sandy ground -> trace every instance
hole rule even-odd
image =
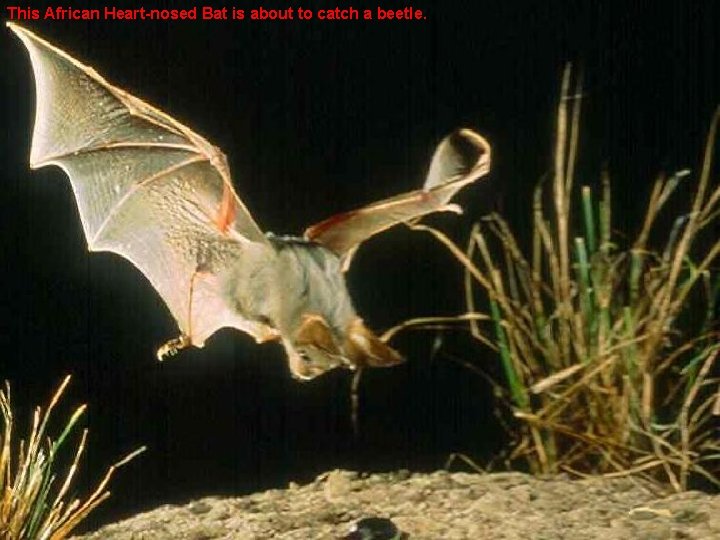
[[[320,476],[311,484],[300,486],[292,484],[285,490],[274,490],[236,498],[207,497],[184,505],[164,506],[105,527],[79,538],[94,540],[188,539],[193,540],[231,539],[246,540],[275,539],[312,539],[335,540],[343,538],[355,521],[367,517],[388,517],[412,540],[472,539],[573,540],[594,539],[613,540],[720,539],[720,496],[693,491],[665,496],[655,493],[632,478],[572,480],[562,478],[540,479],[519,473],[474,474],[438,472],[431,474],[412,474],[405,471],[390,474],[362,475],[346,471],[333,471]]]

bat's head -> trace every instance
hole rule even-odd
[[[346,327],[342,335],[338,336],[321,316],[308,314],[303,316],[301,323],[292,340],[283,340],[287,352],[291,371],[294,377],[301,380],[310,380],[334,368],[343,366],[352,369],[360,367],[388,367],[404,362],[403,358],[393,349],[385,344],[371,331],[366,327],[360,318],[353,319]]]
[[[403,361],[402,357],[367,328],[355,312],[345,281],[341,258],[333,252],[314,242],[300,238],[271,235],[270,239],[276,249],[275,270],[277,276],[255,304],[267,304],[268,318],[277,330],[286,351],[292,376],[300,380],[310,380],[338,366],[353,369],[361,367],[380,367],[396,365]],[[240,299],[246,290],[241,286],[240,293],[234,293]],[[245,280],[237,280],[243,285]],[[268,298],[275,300],[267,303]]]

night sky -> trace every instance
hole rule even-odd
[[[551,167],[555,110],[564,63],[571,60],[584,77],[584,102],[578,182],[595,183],[606,166],[615,184],[616,228],[636,231],[639,210],[657,173],[698,167],[712,111],[720,102],[719,12],[709,0],[664,4],[656,2],[418,2],[428,19],[414,22],[77,22],[29,21],[25,25],[100,72],[113,83],[163,109],[213,142],[227,154],[237,190],[263,230],[296,234],[325,217],[421,186],[434,147],[446,133],[466,125],[485,135],[494,147],[492,174],[460,194],[465,216],[435,216],[427,220],[464,244],[473,222],[488,211],[501,210],[517,228],[525,230],[533,185]],[[330,468],[433,470],[442,467],[450,452],[464,452],[484,465],[505,440],[495,415],[491,386],[481,377],[457,361],[473,362],[491,376],[500,376],[497,357],[464,333],[407,332],[392,342],[409,360],[402,367],[365,373],[360,388],[360,433],[354,437],[350,420],[350,371],[334,371],[303,385],[290,378],[280,345],[260,345],[235,330],[221,330],[201,349],[189,350],[162,364],[155,359],[155,349],[178,332],[172,317],[145,278],[128,262],[112,254],[88,254],[70,184],[57,167],[31,172],[27,166],[34,105],[34,85],[26,51],[5,27],[0,33],[2,75],[2,284],[0,291],[0,378],[10,380],[21,433],[31,406],[45,402],[66,373],[75,376],[62,413],[81,403],[88,403],[89,450],[80,486],[87,489],[116,458],[144,443],[149,450],[115,476],[113,495],[91,523],[109,520],[160,504],[211,494],[238,494],[305,481]],[[347,279],[357,310],[370,327],[382,331],[409,317],[463,312],[462,272],[448,254],[430,239],[399,226],[362,246]],[[189,7],[203,2],[147,0],[145,7]],[[105,0],[78,0],[73,7],[103,7]],[[336,5],[374,8],[374,2],[341,2]],[[336,6],[331,2],[308,2],[315,8]],[[262,3],[267,9],[299,3]],[[379,5],[405,7],[397,1]]]

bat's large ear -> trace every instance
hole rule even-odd
[[[306,347],[311,346],[334,355],[339,355],[340,353],[335,342],[330,329],[325,319],[318,315],[307,314],[303,316],[301,324],[295,335],[294,341],[295,347]]]
[[[366,327],[360,318],[357,318],[348,325],[343,346],[344,352],[354,367],[390,367],[404,362],[404,358],[396,351],[383,342],[371,331]]]
[[[491,148],[488,142],[480,135],[469,129],[460,129],[444,138],[438,146],[432,158],[423,189],[392,197],[357,210],[336,215],[310,227],[305,232],[305,238],[319,243],[345,259],[345,266],[358,245],[373,235],[385,230],[396,224],[411,221],[427,214],[439,211],[460,211],[460,206],[449,204],[453,196],[464,186],[487,174],[490,170]]]

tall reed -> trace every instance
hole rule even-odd
[[[720,184],[711,180],[720,108],[712,119],[700,172],[694,185],[689,170],[656,178],[637,234],[616,234],[612,227],[611,184],[607,173],[602,173],[599,193],[584,185],[577,193],[575,173],[580,128],[580,84],[571,95],[570,68],[565,71],[557,114],[556,143],[552,176],[538,185],[534,192],[530,231],[524,246],[505,219],[496,213],[485,217],[472,229],[467,247],[462,249],[441,231],[419,223],[410,228],[432,235],[445,246],[464,269],[467,313],[459,317],[478,340],[496,350],[504,372],[503,392],[516,420],[517,438],[509,461],[524,460],[532,471],[543,473],[571,472],[579,475],[598,474],[614,477],[634,473],[683,491],[695,474],[718,486],[720,447],[717,426],[720,409],[720,382],[718,378],[720,274],[717,267],[720,249]],[[665,226],[659,217],[679,186],[692,193],[688,209]],[[404,323],[403,328],[445,321],[425,318]],[[478,311],[481,302],[488,308]]]

